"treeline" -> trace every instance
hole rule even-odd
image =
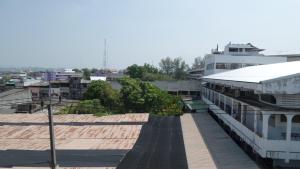
[[[81,101],[76,105],[71,107],[67,107],[61,110],[61,113],[72,113],[78,114],[89,113],[101,116],[103,115],[121,113],[139,113],[144,112],[159,115],[178,115],[182,114],[182,105],[179,97],[170,95],[166,92],[161,90],[155,86],[153,84],[136,79],[126,77],[119,80],[122,86],[120,91],[113,89],[109,83],[104,81],[93,81],[89,86],[85,94],[84,93],[85,100]]]
[[[200,57],[196,57],[192,66],[189,66],[182,58],[178,57],[173,59],[169,57],[167,57],[162,59],[159,63],[159,67],[156,67],[147,63],[143,65],[139,65],[135,64],[129,66],[124,70],[125,74],[132,78],[139,79],[144,81],[165,80],[182,80],[187,79],[189,70],[194,69],[202,68],[204,67],[204,63],[202,58]],[[102,74],[111,73],[111,71],[107,69],[95,69],[97,68],[90,69],[86,68],[80,69],[74,69],[72,70],[78,73],[83,73],[83,78],[89,80],[91,75],[94,74]]]
[[[187,79],[189,70],[203,67],[204,65],[202,58],[200,57],[195,58],[193,65],[190,67],[182,58],[178,57],[173,59],[169,57],[168,57],[161,59],[161,60],[159,64],[159,68],[157,68],[153,66],[146,63],[142,66],[139,66],[135,64],[130,66],[126,68],[126,74],[130,76],[131,78],[135,78],[140,79],[144,81],[165,80],[182,80]]]

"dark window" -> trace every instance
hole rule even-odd
[[[297,115],[293,117],[292,122],[295,123],[300,123],[300,115]]]
[[[272,95],[264,94],[262,95],[261,96],[261,100],[272,104],[276,104],[276,98]]]
[[[224,109],[224,96],[222,94],[220,97],[220,107],[223,111]]]
[[[231,63],[230,69],[236,69],[240,68],[240,64],[236,63]]]
[[[226,105],[225,112],[230,115],[231,115],[232,105],[231,107],[232,100],[228,98],[226,100]]]
[[[226,67],[225,63],[217,63],[216,65],[216,69],[226,69]]]
[[[238,48],[229,48],[229,52],[238,52]]]
[[[282,114],[280,116],[280,122],[287,122],[286,116]]]
[[[214,69],[214,63],[210,63],[212,64],[207,64],[206,66],[206,70],[210,70]]]

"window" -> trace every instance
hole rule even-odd
[[[237,69],[241,67],[241,64],[235,63],[231,63],[230,69]]]
[[[272,95],[266,94],[262,94],[261,96],[261,100],[268,103],[275,104],[276,104],[276,98]]]
[[[293,117],[292,122],[295,123],[300,123],[300,115],[297,115]]]
[[[229,48],[229,52],[238,52],[238,48]]]
[[[222,110],[226,110],[224,108],[224,95],[220,95],[220,107]]]
[[[219,106],[219,96],[217,92],[214,93],[214,98],[215,100],[214,101],[215,105]]]
[[[230,69],[228,70],[233,69],[237,69],[242,67],[242,64],[238,63],[216,63],[216,69]]]
[[[280,122],[284,123],[285,122],[287,121],[286,116],[282,114],[280,116]]]
[[[241,103],[240,103],[236,101],[234,101],[233,104],[233,112],[232,116],[238,121],[241,121],[241,105],[242,107]]]
[[[214,63],[210,63],[212,64],[207,64],[206,66],[206,70],[210,70],[214,69]]]
[[[232,99],[228,98],[226,98],[226,103],[225,112],[230,115],[231,115],[232,105],[231,107],[232,103]]]
[[[216,65],[216,69],[226,69],[226,64],[224,63],[217,63]]]

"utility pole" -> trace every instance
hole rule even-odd
[[[108,44],[107,46],[107,41],[108,40],[104,39],[104,49],[103,64],[103,69],[106,69],[107,67],[108,53],[108,46],[107,48]]]
[[[49,126],[50,141],[51,155],[51,160],[50,164],[52,169],[56,169],[57,165],[56,157],[55,142],[54,128],[53,119],[52,111],[51,106],[51,79],[53,78],[51,72],[47,72],[47,76],[49,84],[49,101],[48,110]]]

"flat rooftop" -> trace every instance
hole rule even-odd
[[[144,113],[138,114],[126,114],[98,117],[91,115],[54,115],[57,158],[60,168],[115,168],[124,156],[134,145],[139,135],[143,124],[148,121],[148,114]],[[49,168],[50,152],[48,118],[47,114],[41,113],[36,114],[0,114],[0,168],[21,168],[25,167],[34,168]]]

